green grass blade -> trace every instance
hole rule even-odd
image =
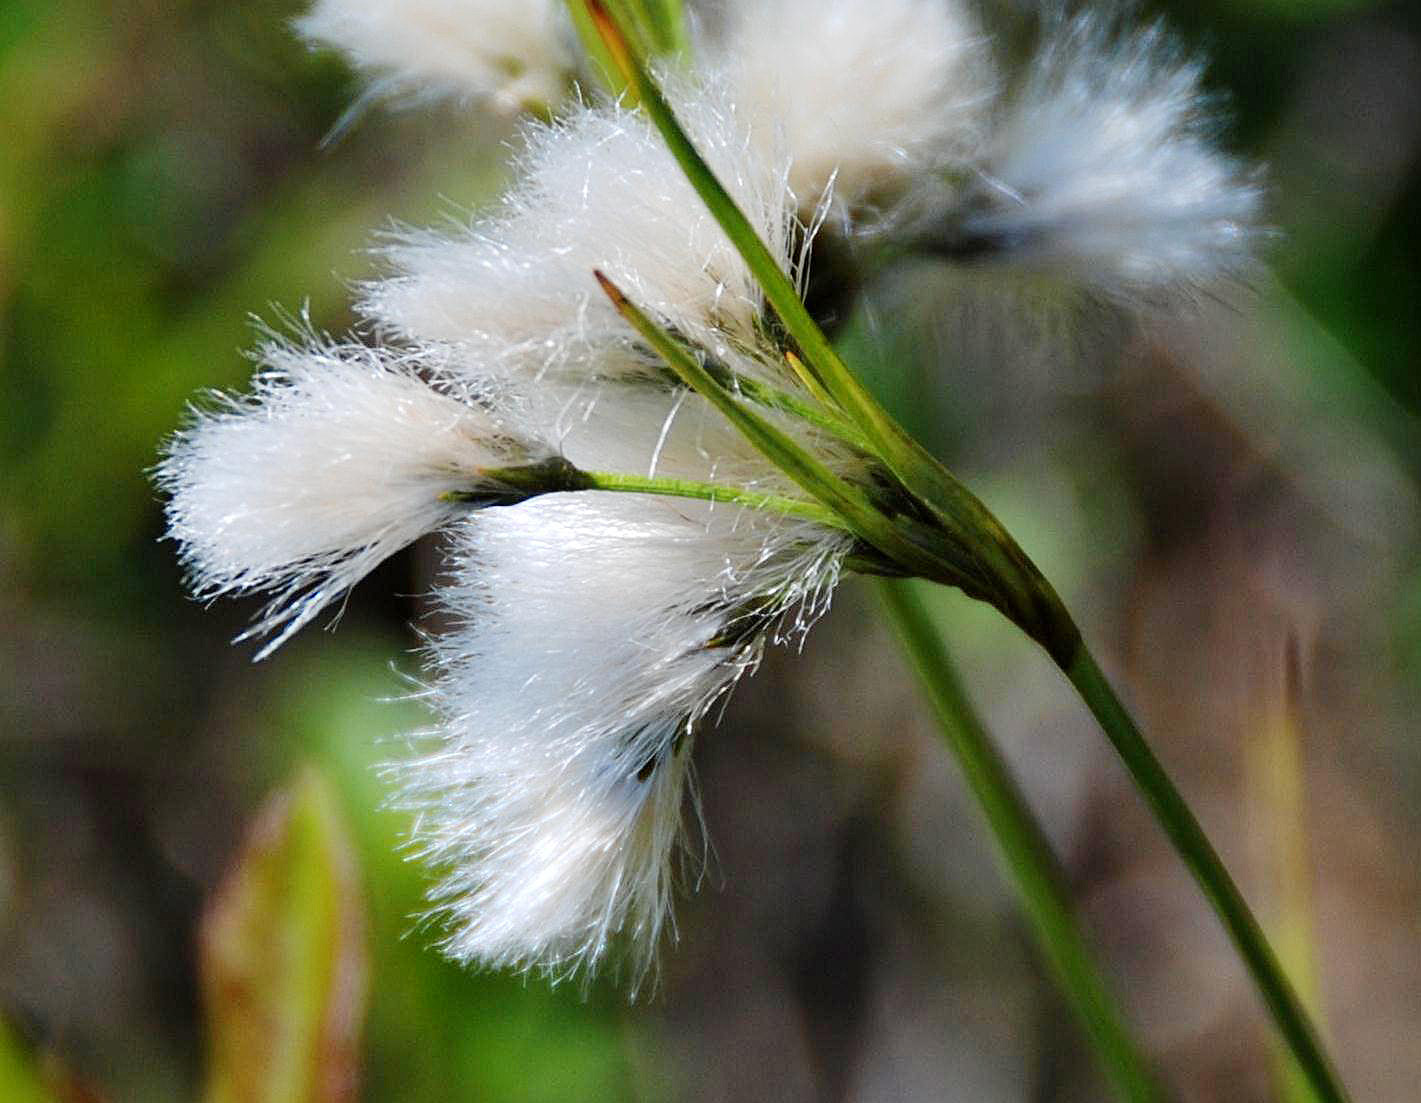
[[[883,581],[878,586],[883,605],[931,701],[943,738],[953,753],[993,835],[1009,880],[1013,883],[1037,941],[1068,1002],[1074,1010],[1119,1098],[1134,1103],[1160,1099],[1147,1063],[1127,1031],[1124,1017],[1106,986],[1077,923],[1062,876],[1045,835],[971,703],[932,616],[911,581]]]
[[[664,477],[650,477],[608,472],[585,471],[589,489],[676,497],[715,502],[722,502],[811,521],[832,528],[848,528],[847,523],[836,513],[822,505],[738,487]]]
[[[1082,644],[1064,671],[1099,722],[1163,828],[1220,919],[1313,1092],[1321,1103],[1345,1103],[1348,1097],[1306,1011],[1245,900],[1194,815],[1156,757],[1086,647]]]
[[[789,414],[833,436],[861,452],[871,454],[871,445],[858,429],[834,412],[834,407],[815,400],[808,400],[736,372],[712,362],[707,362],[704,366],[717,383],[726,389],[760,406]],[[797,372],[799,367],[791,360],[790,367]]]
[[[210,1058],[205,1103],[349,1103],[356,1098],[366,981],[365,916],[354,869],[354,856],[329,787],[311,771],[263,808],[237,861],[204,915],[200,936],[201,969]]]

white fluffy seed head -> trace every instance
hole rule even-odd
[[[644,975],[668,915],[672,854],[680,829],[691,731],[740,675],[756,663],[764,637],[778,624],[801,630],[826,601],[848,541],[838,532],[739,509],[634,496],[582,493],[546,497],[477,515],[458,530],[459,552],[443,599],[457,627],[432,645],[443,728],[426,755],[399,767],[405,800],[416,814],[414,845],[443,875],[432,898],[448,932],[443,946],[453,958],[495,966],[540,968],[556,976],[604,963],[621,932],[634,979]]]
[[[642,114],[616,106],[575,108],[563,122],[531,128],[516,183],[498,212],[453,233],[404,233],[386,250],[394,275],[366,288],[360,308],[382,330],[416,342],[434,340],[475,348],[481,368],[522,378],[577,362],[579,371],[608,377],[647,370],[646,358],[626,354],[631,332],[593,279],[600,269],[642,307],[719,356],[731,342],[752,340],[762,305],[761,292],[736,251],[680,171],[666,146]],[[669,91],[683,125],[765,241],[789,270],[794,212],[785,187],[783,168],[757,154],[741,121],[716,86],[671,84]]]
[[[591,764],[553,759],[546,755],[509,756],[506,747],[479,752],[477,774],[463,767],[451,773],[463,783],[459,791],[442,797],[432,789],[427,796],[440,809],[437,828],[426,811],[416,842],[423,859],[446,872],[428,896],[446,933],[439,945],[454,960],[501,968],[540,968],[555,978],[598,967],[612,950],[614,936],[622,933],[633,944],[629,964],[633,991],[649,967],[651,948],[656,945],[669,915],[673,856],[681,828],[691,745],[670,740],[667,759],[620,779],[578,772]],[[422,771],[438,785],[450,782],[449,758],[436,752],[406,768]],[[449,804],[459,808],[458,822],[446,818]]]
[[[371,94],[418,100],[445,98],[486,101],[506,114],[530,107],[545,108],[559,104],[567,93],[573,64],[568,31],[563,22],[563,3],[553,0],[318,0],[295,25],[307,41],[340,49],[356,67],[372,77]]]
[[[872,198],[889,199],[918,176],[955,169],[977,154],[983,142],[995,80],[986,39],[962,2],[951,0],[733,0],[722,61],[731,95],[748,120],[763,157],[789,156],[789,180],[799,207],[806,215],[816,209],[831,186],[840,213],[853,212]]]
[[[178,542],[197,597],[270,591],[275,597],[249,635],[277,633],[257,657],[265,656],[391,554],[468,509],[441,499],[445,493],[478,488],[480,469],[546,459],[548,452],[529,444],[486,407],[453,398],[428,384],[413,366],[363,346],[271,342],[260,351],[261,366],[249,396],[216,395],[215,409],[195,412],[192,423],[172,438],[156,479],[168,496],[169,537]]]
[[[1200,89],[1201,66],[1181,54],[1159,25],[1129,34],[1108,19],[1085,13],[1063,23],[1049,34],[1021,90],[1004,109],[986,162],[978,205],[963,217],[959,228],[965,242],[986,243],[1004,259],[1061,273],[1099,292],[1130,299],[1199,286],[1248,270],[1262,195],[1256,179],[1215,146],[1212,105]]]

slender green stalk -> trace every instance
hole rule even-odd
[[[972,705],[934,621],[911,582],[885,580],[878,585],[883,604],[932,703],[944,739],[958,761],[966,781],[981,808],[1039,944],[1066,997],[1081,1022],[1119,1098],[1137,1103],[1160,1099],[1146,1061],[1127,1032],[1124,1019],[1097,968],[1072,911],[1068,892],[1047,839]]]
[[[440,496],[442,501],[468,504],[477,508],[514,504],[539,495],[595,490],[665,496],[734,504],[805,520],[848,531],[851,527],[840,514],[817,503],[732,485],[701,482],[678,478],[582,470],[559,456],[535,463],[503,468],[483,468],[477,473],[476,485],[466,489],[448,491]]]
[[[733,504],[813,522],[833,528],[847,529],[847,524],[837,513],[816,503],[761,492],[743,488],[665,477],[652,477],[606,472],[585,471],[588,489],[676,497]]]
[[[1082,644],[1064,671],[1099,722],[1181,857],[1218,915],[1253,978],[1278,1027],[1318,1099],[1324,1103],[1342,1103],[1348,1098],[1307,1014],[1258,923],[1188,805],[1173,784],[1086,647]]]

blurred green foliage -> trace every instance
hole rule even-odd
[[[0,1020],[0,1097],[10,1103],[51,1103],[51,1096],[43,1084],[38,1071],[30,1057],[22,1048],[6,1024]]]
[[[342,1103],[357,1098],[368,974],[364,899],[350,843],[332,792],[315,769],[305,768],[289,788],[274,795],[256,816],[241,850],[204,913],[200,941],[208,1061],[206,1099],[210,1103]]]

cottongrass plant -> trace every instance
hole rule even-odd
[[[484,0],[320,0],[299,28],[375,74],[374,93],[526,105],[531,113],[513,187],[496,208],[457,231],[397,231],[379,246],[388,275],[363,287],[356,303],[375,345],[301,333],[264,343],[252,393],[201,403],[157,470],[176,540],[198,597],[264,592],[270,601],[253,628],[267,655],[400,547],[439,531],[449,552],[436,596],[450,627],[427,643],[427,685],[438,731],[395,771],[397,802],[413,812],[413,846],[437,874],[430,897],[444,952],[463,962],[571,975],[622,962],[632,990],[646,977],[669,921],[673,860],[687,807],[692,740],[769,642],[805,632],[845,571],[932,579],[991,603],[1049,651],[1092,709],[1229,930],[1320,1099],[1344,1098],[1310,1026],[1231,879],[1096,666],[1055,592],[992,515],[868,396],[804,307],[801,284],[817,231],[892,249],[1040,269],[1127,302],[1154,302],[1232,277],[1248,266],[1259,193],[1251,175],[1213,147],[1197,65],[1175,53],[1158,28],[1135,33],[1090,15],[1052,19],[1024,78],[1003,72],[977,16],[953,0],[735,0],[699,21],[671,0],[512,5]],[[1045,952],[1122,1097],[1149,1100],[1156,1090],[1086,949],[1042,834],[955,682],[941,640],[908,589],[886,583],[887,604],[983,808]],[[573,69],[599,73],[617,94],[560,96]]]

